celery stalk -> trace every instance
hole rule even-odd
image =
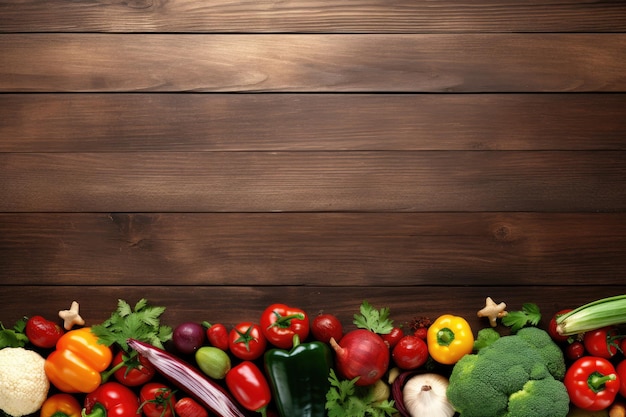
[[[556,318],[557,326],[557,332],[562,335],[573,335],[607,326],[626,323],[626,294],[601,299],[588,303]]]

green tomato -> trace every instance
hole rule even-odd
[[[208,376],[214,379],[223,379],[231,368],[231,360],[227,353],[217,347],[209,346],[205,346],[198,349],[195,354],[196,361],[200,369]]]

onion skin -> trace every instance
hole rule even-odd
[[[373,384],[381,378],[387,370],[390,359],[389,349],[380,336],[373,332],[365,329],[358,329],[349,332],[343,336],[338,344],[332,337],[330,343],[336,353],[336,363],[337,371],[345,378],[350,380],[359,377],[359,379],[354,384],[358,386],[368,386]]]

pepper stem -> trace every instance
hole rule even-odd
[[[304,320],[306,316],[302,313],[296,313],[284,316],[273,310],[274,315],[278,318],[273,323],[268,326],[268,329],[273,327],[288,328],[291,324],[292,319]]]
[[[82,417],[105,417],[107,416],[107,412],[105,408],[102,404],[98,403],[96,403],[92,409],[91,413],[86,414],[86,409],[84,408],[82,409],[81,414]]]
[[[261,414],[262,417],[266,417],[267,415],[267,406],[263,406],[263,407],[257,410],[256,411]]]
[[[292,341],[292,349],[299,345],[301,341],[299,335],[296,333],[294,333]]]
[[[438,331],[437,336],[437,344],[443,346],[448,346],[453,342],[455,338],[455,334],[454,333],[451,329],[447,328],[443,328]]]
[[[611,381],[617,379],[615,374],[604,375],[596,371],[591,374],[588,378],[587,382],[589,387],[594,393],[598,393],[604,390],[606,382]]]

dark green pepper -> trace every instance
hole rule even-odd
[[[294,338],[294,347],[289,351],[281,349],[272,349],[266,352],[264,358],[265,367],[272,391],[274,401],[281,417],[326,417],[325,407],[326,395],[330,387],[328,378],[332,363],[332,357],[330,349],[326,343],[316,341],[300,344],[297,334]]]

